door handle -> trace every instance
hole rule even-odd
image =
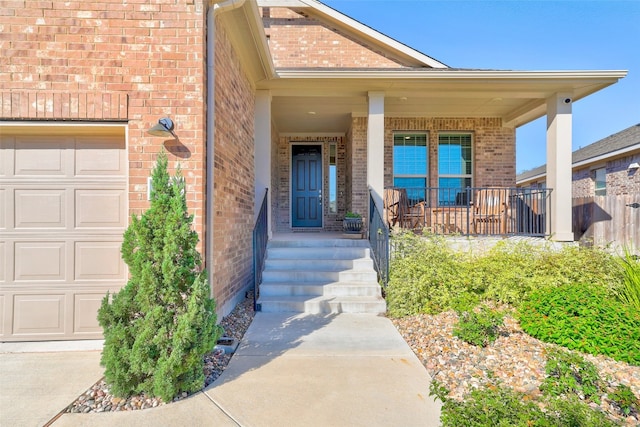
[[[318,191],[318,198],[320,204],[322,201],[322,191],[320,188]]]

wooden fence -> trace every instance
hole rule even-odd
[[[633,195],[605,196],[573,198],[573,231],[576,240],[589,245],[608,246],[619,248],[626,246],[640,252],[640,207],[635,208],[629,205],[640,203],[640,194]]]

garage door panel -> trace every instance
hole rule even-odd
[[[65,147],[69,145],[69,141],[57,139],[48,141],[17,138],[15,146],[14,174],[18,177],[23,176],[40,176],[45,175],[66,176],[69,166],[65,154]]]
[[[4,177],[8,176],[9,172],[11,163],[10,163],[13,152],[13,138],[8,138],[2,137],[2,141],[3,149],[0,150],[0,177]]]
[[[17,335],[26,334],[64,334],[65,330],[65,300],[66,298],[64,294],[50,294],[48,295],[14,295],[13,314],[13,334]]]
[[[121,258],[120,250],[123,234],[127,226],[128,168],[124,130],[118,135],[63,134],[59,127],[49,135],[42,130],[30,135],[2,135],[0,146],[0,339],[7,341],[97,339],[102,337],[102,330],[97,322],[97,312],[106,291],[119,291],[127,280],[127,268]]]
[[[65,214],[66,208],[66,195],[64,189],[43,189],[39,190],[15,190],[15,228],[66,228]]]
[[[100,307],[104,294],[76,294],[74,297],[74,325],[73,332],[77,334],[84,334],[88,333],[97,334],[101,334],[102,330],[97,319],[98,310]]]
[[[75,249],[75,279],[83,281],[106,280],[125,280],[125,270],[121,258],[119,242],[76,242]]]
[[[124,142],[114,144],[113,140],[95,139],[89,140],[80,140],[76,143],[75,172],[76,175],[117,175],[124,176],[126,173],[126,160],[124,148]]]
[[[6,248],[6,243],[2,241],[0,241],[0,283],[5,283],[7,279],[6,278],[6,274],[7,256],[5,248]]]
[[[6,189],[0,189],[0,230],[3,230],[7,228],[6,221],[6,216],[7,218],[6,212],[5,212],[9,205],[8,202],[7,198],[9,193]]]
[[[54,281],[66,279],[65,268],[66,242],[15,242],[15,281]]]
[[[114,190],[84,189],[80,189],[75,192],[76,228],[104,228],[111,227],[126,228],[125,209],[126,198],[125,191],[121,189]]]
[[[7,322],[5,320],[5,300],[6,300],[5,296],[0,294],[0,337],[4,337],[8,332],[7,333],[6,326]]]

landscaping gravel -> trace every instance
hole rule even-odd
[[[149,397],[144,394],[131,396],[125,399],[119,398],[110,394],[108,385],[102,379],[80,396],[66,408],[65,412],[77,413],[127,411],[151,408],[166,404],[162,399]],[[252,294],[246,299],[239,303],[229,315],[223,318],[220,324],[224,330],[224,335],[240,341],[254,318]],[[209,352],[204,358],[205,387],[214,382],[224,370],[233,355],[220,352]],[[180,396],[176,397],[173,401],[182,400],[190,395],[183,392]]]
[[[436,315],[420,315],[391,320],[432,377],[450,390],[450,397],[461,400],[473,389],[497,380],[537,401],[541,396],[539,387],[545,376],[546,351],[555,346],[540,341],[524,333],[515,319],[507,313],[497,341],[485,348],[473,346],[453,336],[453,328],[459,318],[455,312],[446,312]],[[139,410],[166,404],[161,399],[138,395],[123,399],[112,396],[105,382],[101,380],[88,390],[67,408],[66,412],[78,413]],[[583,355],[585,359],[595,364],[608,387],[614,387],[620,383],[628,385],[636,396],[640,398],[640,368],[602,356]],[[252,298],[247,298],[235,307],[233,312],[221,321],[226,336],[241,340],[254,317]],[[205,387],[215,381],[224,370],[232,356],[228,354],[216,354],[212,352],[206,355],[204,362]],[[621,416],[616,408],[604,397],[600,405],[590,404],[593,408],[604,412],[611,418],[626,426],[639,426],[638,413],[628,417]],[[184,393],[173,401],[183,400],[188,394]],[[507,307],[503,307],[508,312],[512,311]]]
[[[446,312],[436,315],[422,315],[391,320],[424,365],[432,378],[450,390],[450,398],[461,400],[474,389],[497,379],[504,385],[527,395],[533,400],[538,402],[541,395],[539,387],[545,376],[546,351],[555,346],[540,341],[524,333],[515,319],[510,315],[506,315],[504,325],[500,330],[500,335],[496,341],[485,348],[473,346],[452,335],[453,328],[459,318],[455,312]],[[620,383],[628,385],[637,397],[640,397],[640,368],[602,356],[583,355],[585,359],[593,363],[609,387],[615,387]],[[591,404],[593,409],[603,411],[611,418],[626,426],[639,426],[640,422],[637,414],[627,417],[619,414],[617,410],[607,399],[603,397],[601,405]]]

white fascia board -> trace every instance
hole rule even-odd
[[[627,70],[598,70],[576,71],[520,71],[498,70],[432,70],[426,71],[418,69],[414,70],[334,70],[330,69],[322,70],[277,70],[278,76],[282,78],[301,79],[316,79],[320,78],[349,79],[426,79],[430,78],[435,79],[536,79],[550,80],[557,79],[620,79],[627,75]]]
[[[518,185],[526,184],[531,182],[536,181],[542,178],[546,178],[546,173],[542,173],[540,174],[520,180],[517,180],[516,183]]]
[[[594,157],[577,162],[572,164],[572,168],[579,167],[605,160],[638,150],[640,150],[640,143],[638,143],[618,150],[607,153]]]
[[[253,39],[259,54],[261,64],[267,79],[276,77],[275,67],[267,41],[267,39],[262,19],[258,6],[255,2],[250,2],[250,9],[248,19],[252,28]]]
[[[311,0],[299,0],[300,2],[345,25],[352,28],[356,31],[376,40],[406,55],[427,66],[435,68],[448,68],[448,66],[403,44],[365,25],[317,1]]]

